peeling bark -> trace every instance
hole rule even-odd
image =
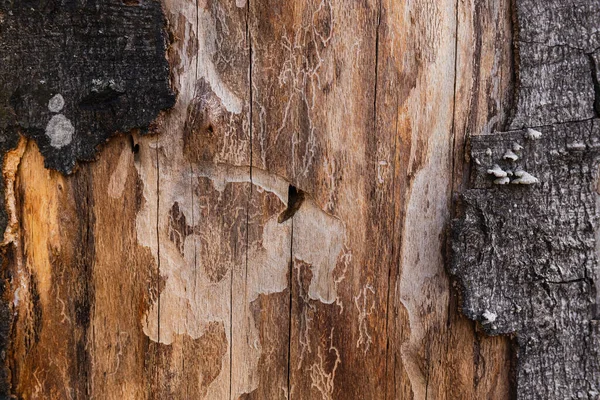
[[[462,217],[454,223],[451,272],[460,281],[463,297],[463,313],[481,324],[489,334],[516,334],[519,345],[517,372],[517,391],[519,399],[534,399],[597,398],[598,392],[600,364],[596,345],[599,339],[595,312],[598,259],[595,245],[598,217],[596,186],[600,151],[600,128],[596,119],[588,122],[560,124],[541,130],[541,138],[533,139],[524,131],[475,136],[471,140],[471,155],[474,165],[471,178],[472,188],[462,194],[460,206]],[[538,180],[529,184],[519,184],[518,171],[525,171]],[[519,160],[504,159],[505,150],[518,147]],[[497,176],[501,170],[508,174],[509,183],[499,184]]]

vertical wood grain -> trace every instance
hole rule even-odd
[[[24,398],[325,399],[509,399],[510,348],[507,339],[486,337],[458,313],[458,300],[444,269],[445,233],[453,193],[462,187],[464,137],[504,126],[511,89],[510,7],[503,1],[293,1],[166,0],[164,6],[172,41],[167,52],[178,103],[156,121],[156,136],[123,135],[106,144],[95,162],[81,165],[75,175],[66,177],[46,169],[34,143],[28,143],[18,167],[16,206],[19,225],[15,255],[9,259],[15,319],[9,356],[14,392]]]

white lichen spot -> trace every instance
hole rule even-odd
[[[523,148],[524,147],[519,144],[520,143],[514,142],[513,145],[512,150],[515,151],[521,151]]]
[[[63,108],[65,104],[64,98],[61,94],[57,94],[51,98],[48,103],[48,108],[50,112],[56,113],[60,112]]]
[[[495,322],[497,318],[497,316],[495,313],[488,311],[490,310],[485,310],[482,316],[484,319],[483,323],[485,324],[489,324]]]
[[[498,178],[502,178],[507,176],[507,173],[503,170],[501,169],[499,165],[495,164],[494,164],[492,168],[487,170],[487,173],[491,175],[493,175]]]
[[[510,181],[511,180],[507,177],[501,177],[503,178],[498,178],[493,181],[494,184],[499,185],[504,185],[509,183]]]
[[[50,139],[50,145],[56,148],[61,148],[71,143],[75,129],[69,119],[62,114],[58,114],[53,116],[49,122],[46,127],[45,133]]]
[[[515,179],[510,183],[515,184],[520,184],[527,185],[539,183],[538,179],[527,172],[523,170],[519,170],[514,172],[517,179]]]
[[[515,304],[514,308],[517,313],[522,311],[522,308],[517,304]]]
[[[541,132],[531,128],[527,128],[525,135],[525,136],[527,139],[536,140],[541,138],[542,137],[542,133]]]
[[[514,161],[518,160],[519,157],[511,150],[510,149],[506,151],[502,159]]]
[[[240,8],[244,8],[246,4],[246,0],[236,0],[236,6]]]
[[[492,150],[489,148],[487,148],[485,152],[486,155],[488,156],[492,156]]]

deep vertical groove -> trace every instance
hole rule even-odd
[[[378,4],[377,19],[376,29],[375,46],[375,53],[374,84],[373,117],[374,126],[374,130],[376,133],[377,125],[377,98],[378,76],[378,63],[379,47],[380,33],[380,29],[382,6],[381,0],[379,0]]]
[[[233,275],[234,267],[231,267],[230,270],[230,315],[229,338],[229,354],[230,352],[229,359],[230,364],[229,369],[230,376],[229,395],[229,399],[233,398],[232,397],[232,369],[233,359],[232,355],[233,349],[232,342],[233,344]]]
[[[455,174],[456,162],[455,158],[456,138],[456,116],[457,108],[456,110],[458,71],[458,47],[459,25],[459,0],[456,0],[455,5],[455,32],[454,55],[454,71],[452,117],[450,147],[449,151],[450,165],[450,196],[448,200],[448,208],[450,217],[452,217],[453,210],[452,205],[455,192]],[[450,342],[450,335],[448,335],[448,329],[450,331],[452,307],[452,294],[450,294],[448,298],[446,320],[445,351],[446,356],[448,358]],[[446,388],[447,393],[450,387]],[[449,289],[452,290],[451,286]]]
[[[244,293],[244,299],[243,304],[247,304],[247,287],[249,240],[249,211],[253,190],[253,178],[252,174],[253,160],[253,140],[252,136],[253,118],[253,104],[252,81],[252,48],[251,37],[249,29],[250,9],[250,0],[247,0],[246,5],[246,21],[245,19],[246,39],[248,49],[249,65],[248,69],[249,97],[249,111],[248,115],[249,121],[249,167],[250,183],[249,194],[246,205],[246,219],[245,240],[246,244],[245,249]],[[233,392],[233,311],[233,281],[234,277],[232,268],[231,276],[230,291],[230,382],[230,399],[232,398]]]
[[[455,7],[455,28],[454,69],[453,96],[453,110],[452,114],[451,137],[450,159],[451,175],[451,192],[449,208],[451,208],[454,192],[455,162],[454,151],[456,144],[456,105],[457,87],[458,53],[458,39],[459,19],[458,21],[459,0],[456,0]]]
[[[197,276],[197,254],[196,241],[194,238],[194,293],[193,291],[194,301],[196,298]],[[194,170],[192,162],[190,160],[190,166],[192,171],[191,182],[190,182],[192,193],[192,230],[195,226],[194,205],[194,191],[193,182]],[[196,0],[196,38],[199,38],[199,0]],[[196,55],[195,70],[195,84],[199,83],[198,82],[198,64],[199,54]],[[194,97],[196,97],[196,85],[194,88]]]
[[[390,342],[389,333],[389,317],[390,303],[392,299],[392,284],[395,284],[395,278],[393,283],[392,280],[392,272],[395,266],[399,269],[399,265],[396,262],[396,241],[394,236],[393,238],[391,248],[392,259],[388,268],[388,282],[386,307],[385,332],[386,341],[385,360],[385,392],[384,399],[387,400],[388,396],[388,362]],[[398,98],[396,95],[396,112],[394,136],[394,161],[392,165],[392,195],[396,194],[396,162],[398,130]],[[396,207],[394,206],[392,214],[393,228],[394,233],[398,231],[396,224],[397,220]]]
[[[161,296],[160,283],[160,268],[161,264],[160,249],[159,220],[160,202],[160,166],[159,159],[158,138],[156,138],[156,169],[157,173],[156,184],[156,197],[157,201],[156,214],[156,229],[157,251],[157,275],[156,279],[157,293],[157,343],[160,344],[160,314],[161,304],[160,300]],[[159,382],[159,369],[157,365],[156,369],[156,394],[158,394]],[[157,364],[160,356],[160,346],[157,344]]]
[[[287,396],[288,400],[291,400],[291,367],[292,325],[292,320],[293,288],[293,282],[292,278],[293,274],[293,251],[294,235],[293,237],[294,229],[294,220],[292,216],[291,221],[290,250],[289,273],[288,285],[289,289],[289,301],[288,324],[288,346],[287,369]]]
[[[199,0],[196,0],[196,38],[199,38]],[[198,69],[199,55],[197,52],[196,56],[195,65],[195,79],[194,83],[197,84],[198,82]],[[196,91],[196,87],[194,87],[194,92]]]
[[[594,91],[594,102],[593,107],[596,118],[600,115],[600,83],[598,77],[596,61],[592,53],[588,54],[587,53],[590,64],[592,79]]]

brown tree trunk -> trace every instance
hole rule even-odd
[[[595,165],[596,69],[600,8],[594,1],[490,0],[391,1],[163,0],[22,3],[0,2],[0,58],[14,70],[3,70],[0,116],[3,162],[3,299],[0,344],[3,348],[0,396],[30,399],[420,399],[596,398],[600,369],[591,352],[595,338],[586,306],[595,304]],[[517,198],[548,213],[526,215],[542,229],[578,239],[567,243],[557,268],[577,270],[560,281],[578,280],[581,290],[547,291],[556,304],[573,296],[582,298],[573,312],[557,313],[551,305],[527,308],[535,317],[507,314],[510,301],[488,302],[490,290],[528,300],[537,293],[531,276],[503,274],[503,266],[521,270],[540,261],[527,251],[548,239],[528,232],[527,221],[506,225],[508,210],[494,212]],[[537,154],[522,164],[538,182],[526,187],[507,175],[508,187],[495,186],[487,169],[519,170],[503,157],[506,148]],[[544,200],[561,188],[570,192],[556,201],[580,208],[580,224],[570,224],[568,211],[552,213]],[[580,151],[551,165],[556,174],[542,174],[551,151]],[[488,240],[504,234],[526,245],[488,248]],[[533,148],[520,129],[533,128],[549,136]],[[544,344],[569,341],[571,347],[544,359]],[[535,329],[546,317],[559,322],[551,329]],[[450,219],[457,215],[452,243],[447,246]],[[458,284],[453,285],[445,266],[449,259]],[[542,225],[550,213],[563,223]],[[579,269],[571,263],[585,255],[587,262]],[[455,214],[454,198],[467,192]],[[543,344],[533,349],[526,344],[531,337]],[[569,121],[586,125],[580,128],[563,127]]]

